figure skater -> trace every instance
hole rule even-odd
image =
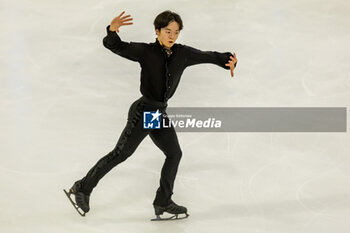
[[[172,97],[179,83],[182,74],[186,67],[203,63],[212,63],[229,70],[233,78],[237,60],[236,55],[229,52],[222,53],[214,51],[202,51],[192,47],[175,43],[183,27],[183,23],[179,14],[169,11],[164,11],[155,18],[154,25],[157,37],[154,43],[123,42],[118,35],[120,26],[133,25],[131,15],[124,15],[124,10],[120,15],[114,18],[106,28],[107,34],[103,40],[103,45],[112,52],[132,61],[140,63],[141,68],[140,89],[142,96],[130,105],[126,126],[120,136],[115,148],[96,163],[83,178],[75,182],[68,192],[64,190],[67,196],[80,215],[84,216],[90,210],[89,203],[90,194],[101,178],[113,168],[131,156],[143,139],[148,135],[159,149],[163,152],[166,158],[161,171],[159,188],[157,190],[153,204],[156,216],[156,220],[185,218],[189,216],[186,207],[177,205],[172,199],[174,183],[182,153],[175,130],[171,127],[156,129],[148,129],[143,127],[142,115],[143,111],[155,111],[167,118],[166,109],[168,105],[167,101]],[[163,218],[159,217],[166,212],[174,215],[169,218]],[[75,203],[72,199],[71,195],[75,195]]]

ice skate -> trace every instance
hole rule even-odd
[[[90,195],[88,195],[82,192],[80,188],[80,181],[78,181],[74,183],[74,184],[70,189],[68,193],[64,188],[64,191],[66,195],[72,204],[73,206],[80,215],[84,217],[87,212],[88,212],[90,208],[89,205],[89,201]],[[74,202],[71,197],[72,193],[75,197],[75,202]]]
[[[187,218],[189,215],[187,212],[187,208],[182,206],[177,205],[177,204],[172,201],[169,205],[166,206],[162,206],[154,205],[155,212],[156,218],[150,220],[152,221],[156,221],[173,220],[178,220]],[[169,217],[162,217],[159,215],[163,215],[164,212],[171,214],[173,215]],[[178,216],[181,215],[183,216]]]

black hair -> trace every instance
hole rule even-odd
[[[183,26],[182,20],[180,16],[176,13],[168,10],[161,13],[155,18],[154,23],[154,27],[160,31],[162,27],[163,28],[166,27],[169,23],[173,21],[177,22],[179,26],[179,30],[182,30]]]

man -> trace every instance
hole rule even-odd
[[[127,123],[114,149],[98,161],[82,179],[75,182],[69,192],[65,191],[78,212],[83,216],[89,211],[89,198],[92,191],[102,177],[114,167],[131,156],[143,139],[149,135],[154,143],[162,150],[166,157],[161,173],[160,182],[153,204],[158,220],[164,212],[173,213],[177,219],[179,214],[183,214],[187,217],[187,208],[176,204],[171,198],[175,179],[182,153],[174,127],[157,129],[143,129],[142,112],[147,111],[159,111],[166,117],[167,102],[173,95],[177,87],[184,69],[189,66],[204,63],[212,63],[230,70],[232,78],[237,61],[236,55],[228,52],[222,53],[211,51],[203,51],[184,45],[175,43],[183,27],[182,21],[179,15],[170,11],[165,11],[158,15],[154,21],[155,31],[158,37],[154,43],[138,43],[132,42],[128,43],[121,40],[118,34],[121,26],[132,25],[132,19],[130,15],[124,16],[125,10],[119,16],[115,17],[107,27],[107,34],[102,41],[106,48],[119,55],[130,60],[140,63],[141,69],[141,83],[140,90],[143,96],[135,101],[129,109]],[[70,197],[72,193],[75,197],[75,204]],[[80,208],[84,213],[79,212]]]

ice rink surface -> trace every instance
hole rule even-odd
[[[159,181],[160,170],[165,157],[147,136],[132,157],[105,176],[91,195],[91,210],[84,219],[76,213],[62,191],[84,176],[97,160],[113,149],[126,122],[127,112],[131,103],[139,97],[139,65],[113,54],[103,47],[102,40],[106,33],[106,27],[114,17],[124,10],[132,15],[134,25],[120,28],[120,37],[125,41],[154,42],[156,38],[152,22],[158,13],[170,9],[180,14],[185,25],[177,42],[204,50],[237,52],[238,63],[234,78],[230,78],[230,72],[212,64],[204,64],[188,68],[184,73],[177,91],[169,103],[169,107],[350,107],[350,45],[350,2],[342,0],[251,0],[134,1],[60,0],[44,1],[2,0],[0,10],[0,221],[0,233],[81,233],[127,233],[342,233],[350,233],[350,160],[349,133],[178,133],[183,155],[175,185],[173,200],[187,207],[191,216],[187,220],[170,222],[150,222],[150,218],[154,217],[152,203]]]

